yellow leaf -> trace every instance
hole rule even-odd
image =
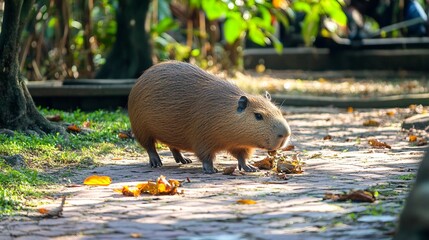
[[[258,203],[254,200],[250,199],[239,199],[241,200],[237,200],[237,204],[241,204],[250,205]]]
[[[84,180],[84,184],[86,185],[99,186],[107,186],[111,184],[111,179],[109,176],[105,176],[93,175],[88,177]]]
[[[415,142],[417,140],[417,136],[413,135],[410,135],[409,138],[409,142]]]
[[[375,120],[370,119],[370,120],[365,121],[363,124],[363,126],[379,126],[380,124],[381,123]]]
[[[348,107],[347,110],[348,113],[353,113],[354,111],[353,107]]]

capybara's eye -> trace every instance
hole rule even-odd
[[[261,121],[259,120],[263,120],[263,116],[259,113],[254,113],[256,120]]]

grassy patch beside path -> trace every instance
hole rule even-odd
[[[142,150],[132,139],[123,139],[118,137],[119,132],[130,129],[129,121],[125,111],[118,110],[113,112],[105,111],[83,112],[78,110],[73,112],[66,112],[55,110],[39,109],[45,116],[58,115],[62,118],[61,124],[71,123],[81,127],[85,125],[91,131],[77,134],[70,133],[67,138],[59,135],[47,135],[43,136],[29,135],[15,132],[14,136],[8,136],[0,133],[0,214],[7,214],[24,207],[28,206],[28,199],[43,196],[42,192],[37,189],[41,186],[58,181],[53,178],[46,177],[55,169],[74,167],[83,167],[96,164],[97,160],[111,156],[120,157],[138,157]],[[7,165],[5,161],[1,156],[6,157],[18,154],[22,156],[28,168],[13,168]]]

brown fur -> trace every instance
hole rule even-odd
[[[277,107],[268,100],[260,96],[255,96],[245,93],[231,83],[213,76],[190,64],[172,61],[168,61],[154,66],[149,69],[140,77],[129,95],[128,108],[132,130],[138,142],[148,151],[152,168],[162,165],[154,146],[155,141],[161,142],[170,147],[177,162],[186,163],[190,161],[181,157],[180,150],[194,152],[203,163],[204,171],[210,173],[214,172],[212,161],[218,151],[226,150],[239,160],[239,168],[243,167],[247,172],[256,170],[244,162],[253,154],[253,148],[276,149],[284,145],[290,134],[290,128]],[[237,111],[238,101],[242,95],[248,98],[247,108],[242,112]],[[257,121],[254,113],[260,113],[263,117],[263,121]]]

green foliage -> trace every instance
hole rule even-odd
[[[201,1],[201,4],[195,4],[195,6],[201,6],[206,15],[209,20],[217,20],[223,18],[225,19],[224,32],[225,40],[231,45],[242,39],[247,35],[251,41],[259,45],[264,46],[268,44],[274,44],[276,51],[280,53],[283,47],[279,40],[274,35],[275,28],[272,26],[271,17],[272,14],[279,18],[280,21],[288,25],[287,19],[281,10],[273,7],[271,3],[267,1],[233,1],[209,0],[207,1]]]
[[[410,180],[414,180],[416,178],[416,174],[414,173],[409,173],[411,174],[402,175],[398,177],[400,180],[405,180],[403,181]]]
[[[301,12],[305,13],[305,17],[302,23],[302,36],[304,41],[307,45],[311,45],[316,37],[320,31],[321,22],[324,18],[328,18],[334,22],[337,26],[345,28],[347,24],[347,18],[344,12],[343,12],[341,4],[336,0],[298,0],[293,2],[292,9],[297,12]],[[336,31],[336,29],[329,29],[329,31]],[[330,33],[324,32],[326,34]]]

